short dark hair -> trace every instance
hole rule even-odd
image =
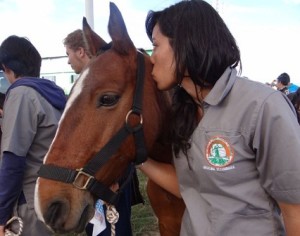
[[[290,78],[288,74],[284,72],[285,73],[280,74],[277,79],[277,81],[286,86],[290,83]]]
[[[38,77],[40,76],[41,63],[42,59],[39,53],[32,43],[28,39],[24,37],[20,37],[13,35],[5,39],[2,43],[0,47],[0,69],[3,70],[2,64],[4,65],[13,71],[17,77],[23,76]]]

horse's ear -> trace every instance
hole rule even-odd
[[[110,15],[109,19],[108,30],[112,40],[112,47],[117,51],[122,54],[127,54],[131,51],[136,51],[135,47],[133,43],[128,34],[126,26],[121,13],[118,8],[114,3],[110,2]]]
[[[89,52],[90,52],[92,56],[96,56],[100,48],[101,48],[108,44],[97,34],[92,30],[88,23],[85,16],[84,18],[83,16],[83,33],[85,42],[88,46]]]

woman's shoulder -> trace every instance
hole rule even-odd
[[[19,86],[14,88],[13,88],[5,95],[7,96],[7,100],[11,99],[13,97],[14,99],[18,98],[25,99],[29,99],[33,97],[37,97],[39,93],[33,88],[32,88],[28,86]]]
[[[242,96],[252,100],[259,100],[263,101],[270,97],[271,96],[282,96],[281,92],[280,92],[265,84],[258,81],[256,81],[252,80],[247,77],[239,77],[236,81],[235,85],[234,86],[236,91],[238,91]]]
[[[237,82],[239,83],[239,82],[243,85],[248,87],[249,88],[253,88],[262,90],[267,91],[278,91],[268,85],[259,81],[257,81],[251,78],[244,76],[238,76]]]

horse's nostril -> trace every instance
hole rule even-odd
[[[66,204],[60,201],[56,201],[56,202],[51,203],[44,217],[45,223],[51,227],[53,229],[58,231],[62,229],[65,221],[64,213],[66,212]]]

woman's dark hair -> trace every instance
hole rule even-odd
[[[147,16],[145,24],[148,37],[152,40],[152,34],[154,26],[158,24],[163,35],[169,38],[170,45],[173,49],[176,63],[175,77],[180,85],[186,70],[194,84],[200,86],[200,88],[213,87],[214,85],[228,67],[235,68],[240,63],[240,52],[235,40],[224,22],[215,9],[205,1],[197,0],[188,0],[182,1],[163,10],[158,12],[150,11]],[[190,147],[189,139],[198,123],[197,115],[198,106],[192,98],[183,89],[179,89],[174,93],[173,102],[173,118],[171,134],[174,151],[176,156],[181,149],[187,156],[187,151]]]
[[[2,65],[3,64],[14,72],[15,76],[18,77],[26,76],[33,77],[40,77],[41,60],[41,56],[37,50],[29,40],[23,37],[20,37],[13,35],[3,41],[0,47],[0,69],[3,70]]]

